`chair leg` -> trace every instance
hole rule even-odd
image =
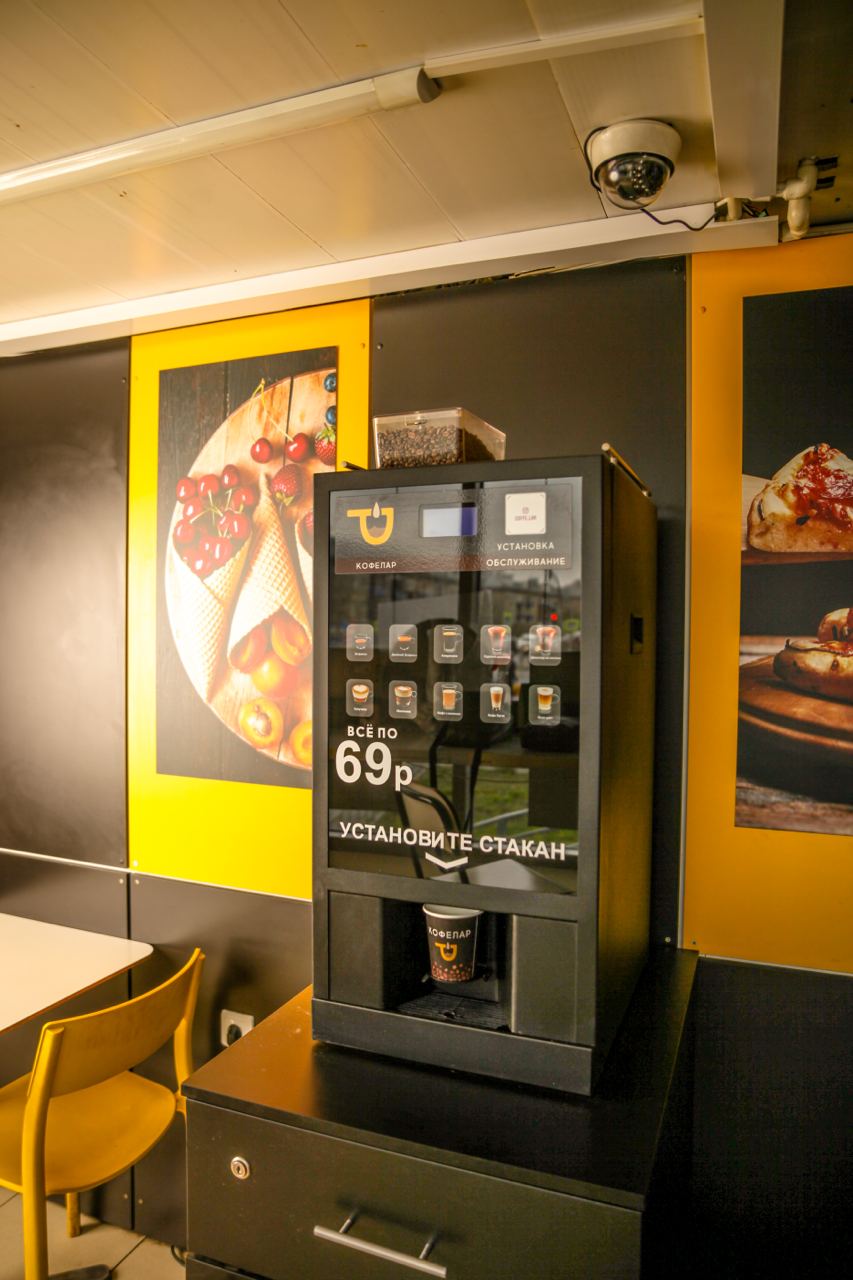
[[[68,1238],[73,1238],[80,1235],[80,1217],[79,1194],[76,1192],[68,1192],[65,1197],[66,1205],[66,1230]]]
[[[25,1191],[22,1197],[24,1273],[25,1280],[48,1280],[46,1201],[42,1196],[27,1195]]]

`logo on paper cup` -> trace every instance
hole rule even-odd
[[[359,519],[359,530],[362,540],[372,546],[379,546],[388,541],[393,530],[394,522],[394,507],[381,507],[376,500],[371,508],[353,508],[346,511],[347,517]],[[375,527],[379,521],[384,522],[381,528]]]
[[[456,959],[458,948],[456,944],[449,944],[436,941],[434,944],[444,961],[449,964]]]

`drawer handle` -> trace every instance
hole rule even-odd
[[[354,1211],[337,1231],[318,1225],[314,1226],[313,1233],[315,1237],[365,1253],[373,1257],[392,1262],[419,1272],[446,1280],[447,1267],[426,1261],[437,1240],[436,1234],[428,1240],[418,1257],[400,1252],[350,1235],[350,1231],[359,1214]]]

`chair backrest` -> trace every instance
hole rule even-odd
[[[421,828],[437,832],[456,831],[460,829],[459,821],[453,805],[444,794],[436,789],[416,783],[412,783],[400,787],[399,798],[404,820],[409,826]]]
[[[190,1034],[204,955],[196,948],[183,968],[158,987],[123,1003],[80,1016],[48,1023],[43,1026],[30,1080],[30,1094],[41,1093],[56,1096],[93,1086],[142,1062],[159,1048],[174,1034],[177,1084],[192,1070]]]

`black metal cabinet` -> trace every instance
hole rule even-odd
[[[696,957],[667,953],[649,966],[595,1098],[575,1098],[397,1062],[311,1042],[309,991],[300,996],[188,1080],[189,1280],[219,1280],[238,1271],[277,1280],[303,1276],[318,1280],[402,1280],[416,1273],[456,1280],[559,1280],[623,1280],[643,1274],[666,1275],[667,1185],[678,1187],[688,1143],[684,1098],[689,1079],[689,1003]]]

